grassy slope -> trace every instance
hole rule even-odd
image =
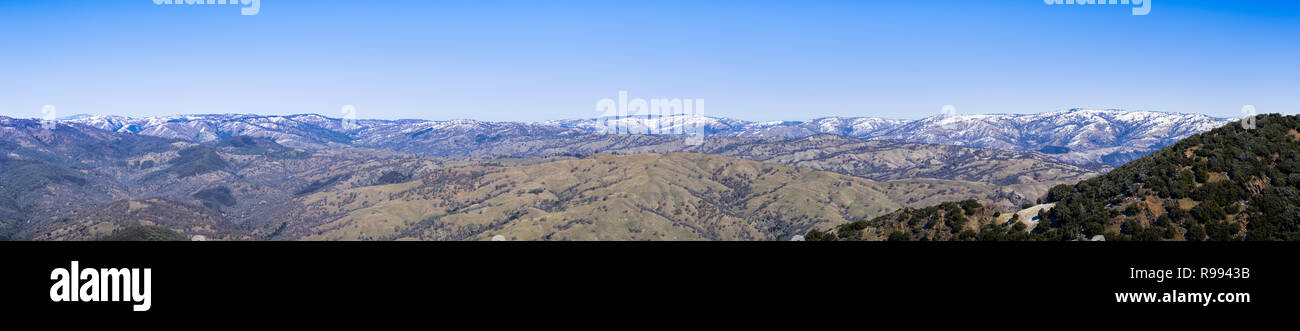
[[[811,229],[875,217],[902,207],[990,194],[1001,189],[991,184],[924,179],[880,182],[823,171],[702,154],[678,153],[623,156],[604,155],[515,167],[472,166],[442,170],[436,174],[405,183],[317,193],[303,198],[302,220],[289,230],[291,235],[311,240],[404,239],[485,239],[498,234],[514,240],[783,240]],[[308,221],[330,215],[340,215],[323,223]]]

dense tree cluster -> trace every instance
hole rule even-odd
[[[1201,241],[1264,240],[1300,240],[1300,131],[1300,116],[1258,115],[1254,128],[1244,128],[1239,122],[1189,137],[1161,150],[1117,168],[1104,175],[1072,185],[1057,185],[1040,202],[1056,204],[1039,212],[1036,225],[1030,230],[1017,214],[1005,221],[973,200],[946,203],[926,208],[906,208],[873,220],[844,224],[829,232],[812,231],[807,240],[944,240],[1087,240],[1099,235],[1109,240],[1178,240]]]
[[[99,239],[102,241],[188,241],[189,239],[178,233],[165,227],[159,226],[129,226],[116,230],[110,235]]]
[[[179,151],[179,157],[168,162],[172,165],[166,171],[172,172],[180,177],[187,177],[224,169],[230,166],[217,152],[215,148],[199,145],[201,146],[193,146]]]
[[[1300,134],[1296,130],[1300,125],[1300,116],[1261,115],[1256,118],[1256,129],[1247,129],[1236,123],[1189,137],[1169,147],[1115,169],[1108,174],[1073,185],[1060,185],[1051,189],[1044,200],[1058,204],[1043,216],[1052,226],[1038,228],[1037,235],[1053,239],[1068,240],[1101,234],[1125,239],[1148,240],[1174,239],[1181,232],[1186,240],[1300,240]],[[1147,210],[1139,203],[1151,194],[1163,202],[1163,210]],[[1155,221],[1142,224],[1132,219],[1147,212],[1151,215],[1160,214]],[[1120,222],[1120,234],[1108,231],[1111,226]]]
[[[1019,241],[1036,239],[1027,230],[1027,226],[1019,221],[998,223],[990,222],[1001,214],[982,205],[974,199],[957,202],[948,202],[925,208],[905,208],[890,214],[878,217],[869,221],[859,221],[839,225],[832,231],[811,230],[804,238],[808,241],[855,241],[884,239],[890,241],[919,241],[942,240],[983,241]]]

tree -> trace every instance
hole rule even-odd
[[[947,223],[952,233],[959,233],[965,226],[968,221],[966,217],[961,214],[951,214]]]
[[[1024,223],[1020,222],[1015,222],[1012,228],[1013,231],[1018,233],[1022,232],[1026,232],[1025,231],[1027,227]]]
[[[1133,235],[1138,233],[1142,230],[1135,220],[1129,219],[1124,222],[1121,226],[1121,233],[1127,235]]]
[[[1232,241],[1240,229],[1235,225],[1227,222],[1219,221],[1212,221],[1207,223],[1205,227],[1206,233],[1210,240],[1219,241]]]
[[[1143,206],[1139,203],[1132,203],[1127,206],[1124,210],[1124,215],[1132,217],[1137,215],[1143,211]]]
[[[1199,204],[1190,211],[1195,218],[1202,222],[1220,221],[1226,218],[1226,214],[1219,204],[1213,200],[1206,200]]]
[[[1165,231],[1163,235],[1164,240],[1165,239],[1173,239],[1177,236],[1178,232],[1176,227],[1171,224],[1165,226]]]
[[[961,206],[963,210],[966,215],[973,215],[977,211],[983,207],[977,200],[973,199],[969,199],[961,202]]]
[[[911,239],[910,235],[907,234],[900,231],[892,231],[888,237],[888,241],[910,241]]]
[[[1187,241],[1202,241],[1205,239],[1206,235],[1205,227],[1200,224],[1193,224],[1185,235]]]
[[[835,241],[838,239],[833,234],[815,229],[808,232],[805,236],[805,241]]]

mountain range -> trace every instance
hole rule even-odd
[[[268,138],[235,136],[203,143],[102,130],[76,125],[59,125],[47,130],[38,120],[0,119],[0,236],[11,239],[66,240],[172,238],[203,238],[213,240],[455,240],[484,239],[498,235],[520,240],[655,239],[696,240],[784,240],[812,229],[873,217],[906,206],[920,206],[973,197],[1010,207],[1027,199],[1015,187],[1044,187],[1059,181],[1070,182],[1095,174],[1077,167],[990,150],[958,150],[977,165],[934,172],[934,165],[905,158],[881,166],[871,162],[849,170],[862,176],[694,152],[475,159],[439,157],[368,148],[301,149],[283,146]],[[716,139],[697,147],[756,158],[788,158],[820,148],[837,155],[910,154],[889,151],[887,146],[836,136],[813,136],[799,143],[783,144],[743,138]],[[905,148],[930,154],[949,147],[908,143]],[[1026,175],[1016,176],[986,169],[1001,162]],[[808,157],[788,159],[821,162],[817,152]],[[767,154],[759,150],[764,144],[780,147]],[[1005,186],[992,182],[1023,181]]]
[[[967,199],[996,214],[1036,203],[1052,187],[1100,176],[1113,168],[1102,163],[1062,161],[1076,151],[1055,153],[914,142],[884,135],[857,135],[859,129],[898,132],[904,128],[983,130],[996,121],[1035,122],[1022,115],[931,118],[914,122],[868,119],[821,119],[804,123],[754,123],[705,117],[711,134],[698,145],[676,135],[601,134],[596,126],[602,119],[528,123],[467,121],[377,120],[342,121],[317,115],[193,115],[137,119],[109,116],[80,116],[51,123],[0,116],[0,239],[57,240],[200,238],[215,240],[471,240],[503,236],[513,240],[783,240],[812,231],[832,231],[837,225],[858,223],[902,211]],[[1106,147],[1093,152],[1129,148],[1098,143],[1110,139],[1154,146],[1203,122],[1199,115],[1156,113],[1119,114],[1112,111],[1069,111],[1061,115],[1078,122],[1068,130],[1041,132]],[[1134,118],[1147,118],[1155,124],[1133,125]],[[1123,120],[1128,129],[1113,129]]]
[[[540,153],[572,154],[564,148],[601,139],[595,136],[613,120],[623,127],[636,128],[657,127],[671,133],[677,127],[663,127],[664,123],[702,128],[711,137],[762,138],[796,138],[830,134],[866,140],[885,140],[985,148],[1024,152],[1040,152],[1066,162],[1081,165],[1101,164],[1117,166],[1194,134],[1224,125],[1228,120],[1204,115],[1145,111],[1071,109],[1063,111],[1024,115],[941,115],[915,120],[896,120],[866,117],[832,117],[803,121],[755,122],[695,115],[670,118],[631,117],[560,120],[533,123],[462,120],[437,121],[417,120],[360,120],[346,121],[313,114],[278,116],[244,115],[184,115],[143,118],[79,115],[62,121],[113,131],[200,142],[214,141],[229,136],[268,137],[285,146],[307,148],[369,147],[443,156],[536,156]],[[590,148],[609,148],[598,143]]]

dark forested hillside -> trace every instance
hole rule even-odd
[[[1061,185],[1053,188],[1044,200],[1058,203],[1045,217],[1053,223],[1051,229],[1039,228],[1043,235],[1068,238],[1083,235],[1107,234],[1135,239],[1236,240],[1300,240],[1300,131],[1300,116],[1263,115],[1257,117],[1254,129],[1235,123],[1190,137],[1162,150],[1118,168],[1103,176],[1071,185]]]
[[[951,203],[920,209],[907,208],[872,220],[842,225],[828,233],[812,232],[807,235],[810,240],[1096,240],[1176,240],[1199,241],[1268,240],[1300,240],[1300,131],[1300,116],[1263,115],[1257,117],[1252,129],[1235,122],[1191,137],[1113,170],[1105,175],[1074,184],[1054,186],[1043,199],[1044,203],[1013,214],[994,213],[980,208],[974,203]]]
[[[842,224],[829,231],[812,230],[805,236],[808,241],[861,241],[878,240],[901,241],[948,241],[953,240],[1006,241],[1040,239],[1027,232],[1028,226],[1009,215],[1005,217],[999,212],[989,208],[972,199],[959,202],[946,202],[938,205],[922,208],[904,208],[889,214],[872,219]]]

